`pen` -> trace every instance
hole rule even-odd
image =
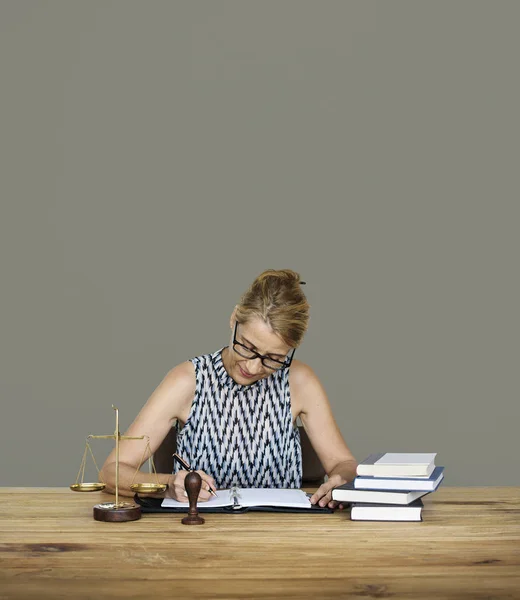
[[[189,464],[176,453],[173,453],[173,458],[177,460],[184,469],[189,471],[192,470]],[[217,495],[215,491],[214,491],[208,483],[209,491],[213,496],[217,497]]]

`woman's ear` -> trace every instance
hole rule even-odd
[[[235,306],[230,319],[230,328],[233,329],[235,325],[237,309],[238,309],[238,306]]]

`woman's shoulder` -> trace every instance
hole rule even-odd
[[[197,368],[214,362],[214,360],[220,351],[198,355],[180,363],[170,369],[165,378],[167,385],[186,387],[195,390]]]
[[[303,412],[306,410],[306,402],[308,402],[308,393],[305,392],[315,387],[314,382],[319,381],[313,369],[307,364],[299,360],[293,360],[289,370],[289,385],[291,397],[291,408],[293,415],[293,422]]]
[[[164,378],[162,384],[168,389],[182,395],[184,397],[188,397],[194,393],[196,385],[195,368],[193,363],[189,361],[184,361],[170,369]]]
[[[289,369],[289,382],[291,386],[300,387],[307,385],[311,382],[318,381],[318,377],[312,367],[302,361],[294,359]]]

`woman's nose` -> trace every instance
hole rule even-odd
[[[246,369],[249,374],[254,375],[255,375],[261,372],[263,368],[263,365],[260,358],[256,358],[254,359],[248,360],[246,363]]]

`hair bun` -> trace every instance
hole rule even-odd
[[[268,269],[263,272],[256,278],[255,282],[262,282],[268,279],[289,282],[300,283],[300,274],[290,269]]]
[[[310,307],[301,286],[307,283],[301,280],[299,273],[290,269],[267,269],[258,276],[242,296],[236,310],[236,319],[238,323],[244,323],[257,316],[272,328],[284,341],[287,345],[293,348],[298,347],[301,342],[308,325]]]

